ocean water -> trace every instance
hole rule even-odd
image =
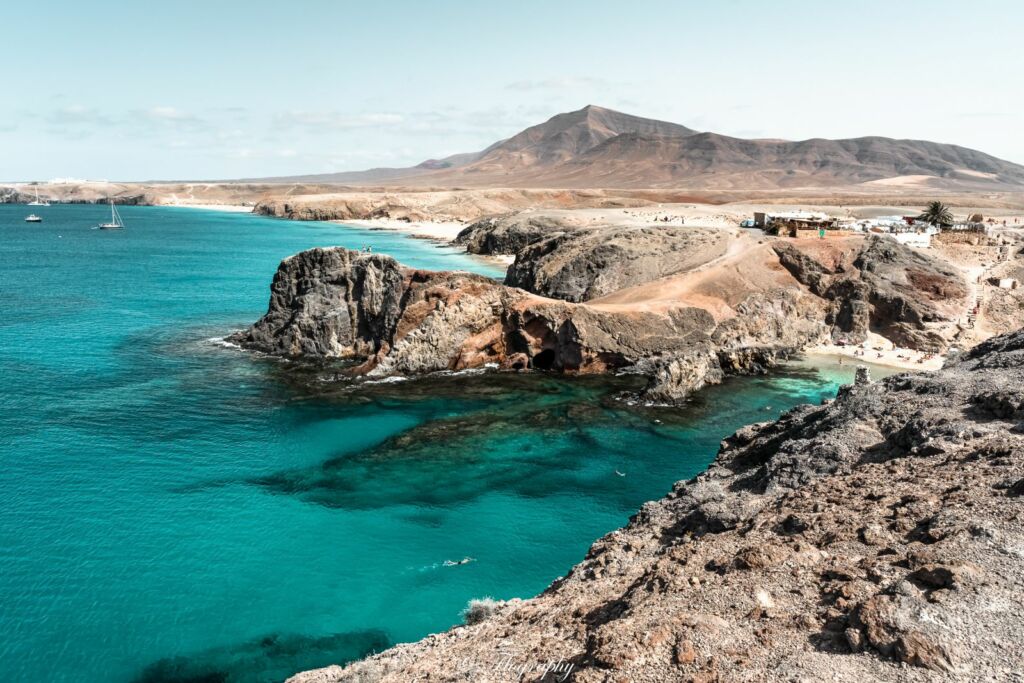
[[[416,267],[469,269],[498,277],[495,267],[455,251],[390,233],[187,209],[123,207],[126,231],[104,232],[88,229],[104,217],[103,206],[39,207],[44,224],[22,223],[27,207],[0,205],[0,546],[0,681],[278,681],[298,670],[340,662],[454,625],[469,598],[533,596],[577,562],[594,539],[624,523],[642,502],[663,495],[676,480],[698,474],[713,457],[720,439],[746,423],[767,419],[801,402],[818,402],[852,377],[853,367],[796,364],[769,378],[732,379],[681,408],[645,407],[622,398],[639,386],[632,377],[568,379],[539,375],[457,375],[360,386],[310,381],[309,369],[220,346],[215,340],[256,319],[266,308],[270,280],[280,258],[312,246],[369,244]],[[474,561],[458,566],[443,563],[469,557]]]

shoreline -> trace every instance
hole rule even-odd
[[[411,238],[429,241],[442,246],[454,246],[453,241],[467,225],[454,221],[418,221],[408,222],[394,219],[376,218],[374,219],[358,219],[332,220],[328,222],[342,226],[401,233]],[[466,253],[470,256],[499,267],[508,268],[514,260],[514,256],[506,255],[487,255]]]
[[[925,354],[919,351],[897,347],[885,348],[881,351],[876,350],[874,345],[862,346],[840,346],[833,344],[820,344],[805,348],[802,353],[808,356],[839,358],[841,365],[843,360],[848,359],[855,365],[861,364],[882,366],[909,371],[931,371],[941,369],[945,361],[945,356],[940,354]],[[854,355],[862,351],[864,356]]]
[[[414,221],[410,222],[385,218],[375,218],[373,219],[357,219],[333,220],[328,222],[344,225],[348,225],[375,230],[382,230],[403,233],[415,238],[441,242],[449,245],[467,225],[453,221]]]
[[[253,213],[254,207],[241,205],[227,204],[210,204],[188,203],[158,203],[151,206],[166,208],[180,208],[203,209],[222,212],[239,213]]]

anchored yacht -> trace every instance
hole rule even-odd
[[[49,201],[41,201],[39,197],[38,186],[35,186],[35,197],[34,201],[28,203],[27,206],[50,206]]]
[[[111,222],[101,223],[97,226],[99,229],[108,230],[123,229],[125,226],[111,198],[109,202],[111,210]]]

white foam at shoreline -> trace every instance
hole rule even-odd
[[[245,350],[240,345],[230,341],[226,337],[212,337],[205,340],[207,343],[224,348],[227,348],[235,350]]]
[[[402,382],[407,381],[411,378],[405,376],[395,375],[373,380],[365,380],[362,384],[370,385],[399,383]]]

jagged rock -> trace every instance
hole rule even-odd
[[[928,351],[941,352],[949,346],[944,337],[926,326],[930,323],[952,321],[966,300],[967,289],[962,277],[955,269],[938,259],[924,255],[887,237],[869,235],[849,266],[841,262],[834,265],[823,264],[789,241],[772,245],[783,266],[816,295],[832,302],[834,307],[830,317],[833,337],[862,342],[869,331],[878,332],[900,346]]]
[[[704,309],[674,308],[665,313],[610,313],[566,303],[533,299],[520,290],[505,287],[485,277],[464,273],[438,273],[402,268],[393,258],[333,248],[310,250],[284,260],[275,275],[267,314],[253,326],[230,337],[244,347],[278,355],[365,360],[353,372],[378,376],[393,374],[420,374],[438,370],[472,368],[490,363],[564,372],[601,372],[634,365],[663,354],[681,354],[711,333],[716,323]]]
[[[736,315],[715,326],[707,342],[695,342],[689,350],[652,361],[649,384],[644,391],[644,397],[657,402],[679,402],[705,386],[719,383],[728,375],[749,375],[764,374],[804,347],[821,340],[827,333],[821,308],[816,301],[792,291],[777,290],[761,294],[753,294],[736,306]]]
[[[917,598],[899,595],[880,595],[872,598],[858,608],[854,616],[854,625],[863,630],[867,642],[881,654],[892,657],[909,664],[939,671],[951,671],[953,667],[948,646],[941,641],[941,636],[934,627],[922,622],[920,613],[923,607]],[[928,633],[918,629],[929,629]]]
[[[644,394],[647,398],[659,402],[675,402],[709,384],[719,384],[725,375],[717,354],[705,347],[659,363]]]
[[[269,310],[254,326],[233,336],[231,340],[246,347],[277,355],[368,360],[363,370],[372,374],[421,373],[444,369],[462,369],[500,360],[504,354],[500,315],[518,295],[486,278],[466,273],[437,273],[404,269],[394,259],[381,255],[364,254],[339,248],[319,248],[300,253],[282,261],[272,283]]]

